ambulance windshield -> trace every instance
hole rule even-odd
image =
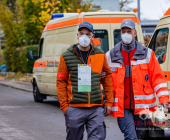
[[[108,37],[108,31],[106,30],[95,30],[94,29],[93,34],[95,34],[95,38],[96,38],[100,39],[101,45],[97,46],[97,47],[101,49],[106,53],[108,51],[109,51]]]

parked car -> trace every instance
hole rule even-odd
[[[7,68],[6,64],[4,64],[0,66],[1,75],[6,75],[6,72]]]

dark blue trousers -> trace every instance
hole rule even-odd
[[[118,120],[118,125],[122,133],[124,133],[124,136],[125,140],[138,140],[140,137],[142,133],[142,130],[144,122],[139,116],[140,115],[134,115],[134,109],[125,109],[124,112],[124,117],[118,117],[117,122]]]

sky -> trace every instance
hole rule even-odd
[[[140,11],[141,15],[141,20],[158,20],[163,17],[164,13],[170,8],[170,0],[140,0],[140,5],[141,13]],[[132,0],[135,1],[131,3],[127,6],[129,7],[135,9],[133,8],[137,8],[137,0]]]

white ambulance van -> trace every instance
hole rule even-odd
[[[149,44],[148,47],[154,51],[157,59],[162,69],[167,80],[168,91],[169,90],[170,92],[170,66],[169,64],[170,60],[169,56],[170,52],[170,38],[169,34],[170,28],[170,8],[169,8],[164,15],[160,20],[153,34]],[[162,115],[160,118],[156,118],[154,114],[156,113],[152,113],[152,122],[154,127],[152,127],[150,129],[149,133],[145,135],[149,135],[151,137],[157,137],[161,138],[165,137],[170,138],[170,109],[167,111],[166,112],[164,108],[160,109],[158,108],[156,112],[158,112],[158,110],[162,110],[163,111],[158,113],[157,115],[163,114]],[[159,105],[159,101],[157,97],[157,105]],[[154,131],[153,129],[154,128]]]
[[[80,23],[85,22],[89,22],[93,25],[95,37],[99,39],[101,43],[98,47],[102,49],[105,53],[106,52],[113,48],[117,43],[121,41],[120,26],[121,22],[125,19],[131,19],[135,22],[137,33],[136,41],[137,40],[144,45],[144,42],[141,27],[138,18],[134,12],[113,12],[105,10],[101,10],[97,12],[88,12],[64,14],[53,14],[50,21],[47,24],[42,34],[40,41],[38,55],[34,56],[31,52],[32,51],[28,52],[28,60],[36,60],[34,64],[33,71],[33,94],[35,102],[41,102],[48,96],[53,96],[57,97],[56,86],[56,79],[58,67],[60,56],[69,46],[73,44],[78,43],[77,37],[78,27]]]
[[[148,46],[148,47],[154,51],[157,59],[164,73],[166,78],[167,78],[167,83],[169,91],[170,89],[170,69],[169,60],[170,48],[167,46],[170,46],[170,39],[169,35],[170,27],[170,7],[168,10],[160,20],[154,32],[150,42]]]

